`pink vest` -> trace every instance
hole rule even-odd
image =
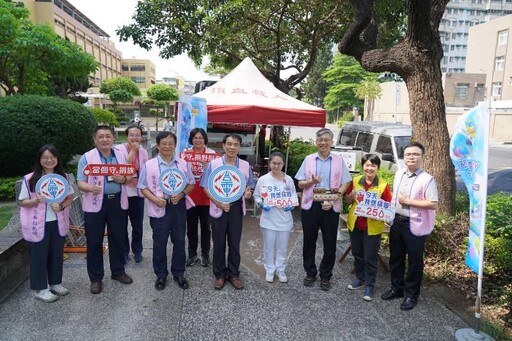
[[[156,197],[163,198],[164,194],[159,184],[160,173],[161,174],[158,163],[158,158],[156,157],[146,162],[146,181],[147,187]],[[165,214],[165,207],[160,207],[148,199],[148,216],[155,218],[162,218]],[[179,169],[186,174],[187,172],[187,162],[177,157],[178,166],[178,170]],[[191,207],[195,205],[188,195],[186,197],[186,204],[187,208]]]
[[[138,154],[138,168],[139,175],[145,163],[148,161],[149,157],[147,151],[143,148],[139,147]],[[124,154],[125,160],[128,160],[128,153],[129,155],[128,149],[126,144],[123,144],[118,146],[114,149],[120,150],[119,151]],[[139,197],[144,197],[140,189],[137,189],[137,193]],[[127,185],[127,186],[132,187],[136,187],[136,183],[132,182],[132,183]]]
[[[335,154],[331,153],[330,156],[332,157],[330,179],[330,188],[337,188],[341,187],[342,169],[342,159],[340,155]],[[319,155],[317,153],[306,156],[305,161],[305,179],[310,180],[316,173],[316,159]],[[301,206],[302,209],[307,210],[311,208],[313,200],[313,191],[314,185],[308,188],[303,190]],[[341,198],[333,203],[333,210],[339,213],[341,210]]]
[[[239,167],[245,177],[247,183],[249,179],[250,166],[248,162],[239,158]],[[213,201],[211,201],[210,206],[209,212],[211,217],[218,218],[222,215],[223,212],[222,209],[215,205]],[[223,165],[223,157],[211,160],[211,170],[212,172],[217,168]],[[243,214],[246,215],[245,196],[242,196],[242,202]]]
[[[435,220],[435,210],[418,208],[410,206],[409,208],[410,216],[410,228],[412,233],[417,236],[429,235],[434,228]],[[416,200],[426,200],[425,195],[427,188],[433,182],[433,177],[424,171],[417,175],[413,183],[409,197]],[[395,175],[395,180],[393,186],[393,200],[396,204],[398,197],[398,191],[401,180],[406,170],[402,169],[397,171]],[[400,179],[400,181],[396,181],[396,179]]]
[[[91,192],[85,192],[83,196],[82,207],[84,212],[88,212],[92,213],[100,211],[102,206],[103,194],[104,190],[100,195],[96,195]],[[86,159],[86,164],[98,164],[102,163],[98,150],[95,148],[84,154]],[[93,186],[99,183],[99,181],[102,181],[103,188],[105,188],[105,176],[88,176],[87,183]],[[125,186],[121,184],[121,206],[124,210],[128,209],[128,200]],[[113,149],[116,159],[119,164],[125,164],[126,160],[123,154],[117,149]]]
[[[40,242],[43,238],[46,219],[46,203],[39,203],[32,207],[20,207],[20,221],[22,229],[22,232],[24,239],[30,242]],[[68,205],[63,211],[55,212],[56,214],[59,232],[60,236],[64,237],[68,234],[69,228],[69,219],[70,209]],[[29,181],[33,173],[31,173],[24,176],[23,180],[29,192],[29,199],[32,199],[36,197],[36,193],[30,192]]]

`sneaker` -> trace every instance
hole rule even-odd
[[[201,259],[201,264],[204,268],[205,267],[209,266],[210,262],[210,261],[208,256],[202,256]]]
[[[364,290],[364,291],[363,299],[366,301],[372,301],[374,297],[374,288],[370,286],[366,286]]]
[[[40,300],[46,303],[54,302],[54,301],[58,300],[59,297],[51,292],[49,289],[45,289],[38,291],[35,296],[35,298]]]
[[[59,296],[64,296],[68,294],[69,292],[69,290],[60,284],[57,285],[50,285],[50,291],[55,294]]]
[[[322,291],[326,291],[330,290],[331,286],[330,279],[328,278],[321,278],[320,287],[320,288]]]
[[[197,256],[192,256],[194,257],[189,257],[189,258],[186,263],[187,268],[188,267],[192,266],[197,263],[199,259],[198,258]]]
[[[346,287],[351,290],[355,290],[361,288],[364,282],[364,281],[361,280],[357,278],[356,278],[352,281],[353,282]]]
[[[267,282],[272,283],[274,280],[274,272],[267,272],[265,278],[265,279]]]
[[[287,277],[285,272],[283,271],[279,272],[278,271],[278,276],[279,282],[283,283],[287,283]]]
[[[309,287],[313,285],[313,284],[316,280],[316,276],[311,276],[307,275],[304,279],[303,281],[303,285]]]

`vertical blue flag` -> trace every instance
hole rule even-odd
[[[190,96],[182,96],[178,104],[177,127],[177,137],[178,141],[177,146],[177,152],[178,154],[190,146],[188,142],[190,131],[195,128],[201,128],[207,131],[207,107],[206,100],[202,98]]]
[[[470,202],[470,216],[469,237],[466,258],[466,263],[471,269],[477,273],[482,269],[484,244],[487,190],[488,156],[489,124],[489,108],[485,105],[480,105],[461,116],[458,120],[450,142],[450,155],[453,163],[460,176],[463,180],[467,188]]]

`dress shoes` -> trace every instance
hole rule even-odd
[[[328,278],[321,278],[320,284],[320,288],[322,291],[326,291],[330,290],[331,286],[330,279]]]
[[[311,276],[307,275],[304,279],[303,281],[303,285],[309,287],[313,285],[313,284],[316,280],[316,276]]]
[[[131,284],[133,281],[131,277],[125,273],[122,274],[118,276],[116,276],[112,275],[111,278],[112,279],[117,281],[123,284]]]
[[[221,278],[217,278],[214,283],[214,287],[216,290],[220,290],[224,287],[225,283],[225,278],[223,277]]]
[[[98,294],[102,292],[102,281],[98,281],[96,282],[91,282],[90,289],[91,294]]]
[[[400,298],[405,296],[404,295],[403,291],[391,289],[382,294],[381,297],[382,300],[392,300],[396,298]]]
[[[410,297],[406,297],[400,306],[400,309],[406,311],[413,309],[417,303],[417,299],[412,298]]]
[[[189,287],[189,285],[187,279],[183,276],[173,276],[173,280],[178,284],[180,288],[184,289],[188,289]]]
[[[233,277],[228,279],[231,284],[236,290],[240,290],[244,289],[244,286],[240,279],[236,277]]]
[[[163,290],[166,286],[166,277],[158,277],[155,283],[155,288],[158,290]]]

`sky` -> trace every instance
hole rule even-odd
[[[165,76],[174,77],[178,75],[189,81],[198,81],[212,78],[196,68],[191,60],[186,55],[181,55],[168,60],[162,59],[158,56],[158,48],[147,51],[135,45],[130,41],[120,43],[115,30],[120,27],[134,21],[130,18],[133,16],[138,0],[67,0],[74,6],[102,29],[110,35],[110,39],[115,43],[117,49],[122,52],[123,58],[129,58],[150,59],[156,66],[156,78],[160,79]]]

